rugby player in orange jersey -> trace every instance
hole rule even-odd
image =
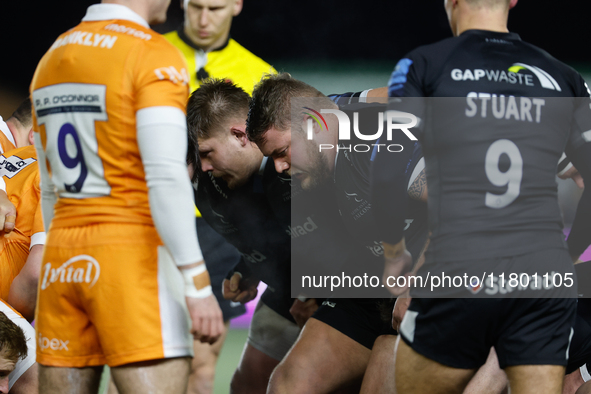
[[[114,383],[120,392],[133,393],[159,392],[180,394],[186,391],[192,348],[191,334],[202,341],[214,342],[223,330],[221,311],[212,293],[209,278],[198,244],[193,217],[191,187],[185,163],[187,136],[184,110],[188,94],[186,65],[177,49],[150,28],[149,23],[164,22],[169,0],[106,0],[90,7],[80,24],[57,38],[38,66],[31,85],[36,145],[40,167],[44,227],[49,228],[42,266],[36,320],[41,393],[89,393],[97,391],[103,364],[110,365]]]

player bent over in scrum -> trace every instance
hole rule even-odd
[[[277,220],[275,208],[284,212],[282,216],[290,216],[290,192],[289,180],[280,179],[273,166],[273,162],[264,157],[256,145],[246,138],[245,125],[250,96],[234,84],[221,80],[208,80],[192,94],[187,105],[187,119],[189,134],[188,164],[198,169],[194,174],[196,203],[203,217],[212,228],[238,249],[243,259],[229,274],[224,284],[224,296],[238,302],[249,302],[256,294],[256,287],[260,280],[268,285],[255,311],[251,325],[247,342],[239,365],[232,378],[231,389],[232,393],[265,393],[270,374],[289,349],[299,334],[299,329],[289,311],[293,301],[289,294],[290,245],[288,236]]]

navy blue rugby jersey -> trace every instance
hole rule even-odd
[[[238,249],[242,256],[239,271],[246,271],[273,288],[282,288],[289,287],[289,276],[290,238],[275,219],[273,212],[265,196],[263,174],[273,176],[274,172],[272,160],[264,160],[262,171],[252,176],[246,184],[236,189],[229,189],[224,181],[220,178],[214,178],[209,171],[199,177],[195,194],[197,206],[203,217],[215,231],[222,235],[226,240]]]
[[[561,154],[565,152],[585,178],[591,179],[591,113],[588,88],[579,74],[544,51],[522,41],[517,34],[470,30],[456,37],[416,49],[398,63],[389,82],[389,96],[426,98],[398,104],[390,104],[390,108],[411,111],[421,119],[421,128],[411,130],[419,136],[425,157],[429,199],[429,218],[432,235],[428,252],[431,262],[459,261],[524,254],[545,248],[564,248],[561,217],[557,202],[556,171]],[[589,192],[585,192],[580,204],[574,228],[578,229],[570,253],[589,244],[590,230]],[[393,155],[378,155],[376,171],[386,171]],[[382,203],[377,210],[387,209]]]
[[[334,181],[337,202],[342,219],[349,233],[375,255],[379,251],[381,256],[383,252],[381,245],[382,235],[376,225],[370,197],[370,178],[372,162],[380,150],[387,149],[382,137],[371,141],[360,139],[355,132],[351,132],[351,140],[340,140],[335,166]],[[419,257],[427,238],[427,206],[425,202],[409,199],[406,212],[404,232],[407,248],[415,260]],[[357,112],[358,126],[360,133],[364,135],[374,135],[378,129],[379,113],[384,113],[386,109],[386,104],[366,103],[358,103],[347,105],[341,105],[340,109],[349,115],[349,119],[354,119],[354,113]],[[404,174],[403,183],[408,190],[424,167],[423,155],[418,143],[409,160],[395,169],[390,167],[389,171],[394,171]],[[383,268],[383,260],[378,262]],[[400,209],[395,205],[393,209]]]

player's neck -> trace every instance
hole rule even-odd
[[[8,127],[14,139],[16,148],[22,147],[26,145],[22,136],[21,130],[23,129],[22,125],[18,121],[13,118],[8,118],[10,119],[6,120],[6,124]]]
[[[473,29],[490,31],[495,32],[508,33],[509,31],[507,27],[507,19],[508,15],[504,13],[486,10],[481,10],[483,11],[467,13],[458,18],[456,25],[452,28],[454,36],[458,36],[468,30],[473,30]]]

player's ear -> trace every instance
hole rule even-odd
[[[32,128],[31,129],[28,134],[27,138],[28,138],[29,145],[34,145],[34,132]]]
[[[518,1],[519,0],[510,0],[509,7],[509,9],[511,9],[517,5]]]
[[[234,0],[233,11],[233,16],[235,17],[240,14],[241,10],[242,12],[243,4],[243,0]]]
[[[232,126],[231,129],[232,136],[236,138],[240,143],[243,146],[245,146],[251,142],[249,141],[246,133],[245,126]]]
[[[312,139],[312,134],[317,134],[321,132],[322,130],[319,123],[310,115],[306,114],[304,114],[302,124],[302,128],[309,139]]]

